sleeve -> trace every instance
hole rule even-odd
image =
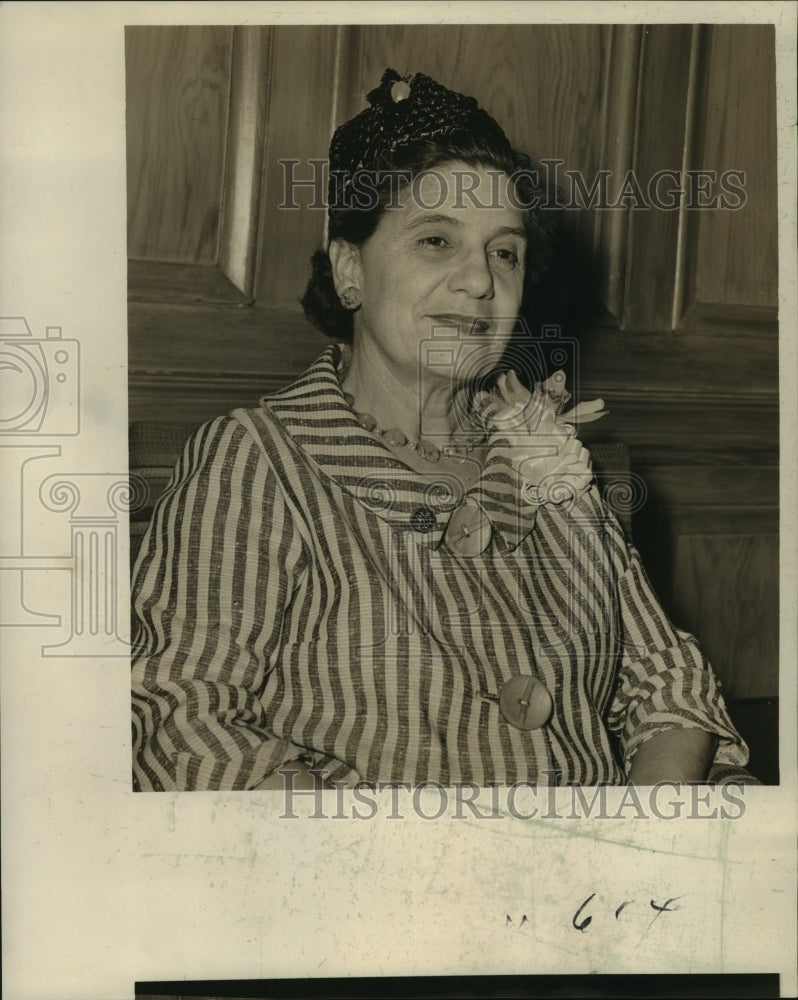
[[[269,731],[261,698],[270,671],[278,660],[284,616],[291,598],[293,575],[303,550],[291,527],[274,474],[256,437],[231,415],[206,424],[190,439],[145,534],[134,574],[132,674],[134,785],[138,790],[250,789],[285,762],[299,757],[303,750]]]
[[[608,529],[616,566],[618,585],[618,612],[621,641],[619,670],[607,720],[609,728],[619,739],[624,768],[628,772],[633,756],[642,743],[662,730],[675,727],[697,728],[717,736],[719,740],[710,775],[710,780],[753,780],[743,767],[748,762],[748,749],[729,718],[717,678],[693,636],[674,627],[663,610],[648,580],[636,548],[626,543],[620,528],[612,515],[608,515]]]

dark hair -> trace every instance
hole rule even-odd
[[[348,204],[332,195],[329,216],[329,241],[338,238],[361,247],[374,232],[394,192],[390,181],[378,174],[390,172],[400,177],[400,184],[406,184],[420,174],[448,162],[459,161],[474,169],[481,168],[501,171],[513,180],[515,196],[524,221],[527,239],[524,288],[521,312],[525,313],[532,300],[532,295],[546,270],[554,240],[557,214],[544,207],[553,203],[549,192],[541,183],[529,157],[492,136],[483,137],[462,131],[436,138],[421,140],[402,146],[393,153],[390,163],[369,171],[371,198],[361,205]],[[342,306],[335,290],[329,253],[322,248],[311,257],[311,275],[301,301],[306,317],[323,333],[341,342],[351,343],[353,336],[353,313]]]

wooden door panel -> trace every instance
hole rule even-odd
[[[778,537],[773,534],[724,534],[724,511],[716,510],[715,515],[717,534],[677,534],[674,543],[671,609],[677,624],[695,634],[722,681],[725,695],[736,700],[778,696],[779,632],[778,571]]]
[[[726,307],[723,316],[736,309],[741,317],[768,315],[774,321],[778,297],[777,229],[775,225],[777,186],[774,29],[770,26],[750,26],[744,33],[732,26],[718,25],[703,39],[702,52],[706,62],[704,86],[699,113],[702,121],[697,144],[695,168],[723,173],[735,171],[726,181],[725,201],[732,207],[726,210],[696,210],[688,215],[689,265],[693,269],[685,308],[698,307],[708,318],[711,306]]]
[[[166,27],[129,28],[126,34],[128,171],[128,254],[132,259],[209,265],[216,262],[230,87],[230,64],[232,29],[227,27]]]
[[[260,217],[260,199],[268,90],[269,29],[192,26],[143,27],[126,29],[129,296],[132,300],[190,302],[228,302],[236,304],[252,299]]]

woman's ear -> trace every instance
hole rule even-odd
[[[328,250],[331,264],[333,280],[336,292],[340,297],[344,291],[354,288],[360,293],[361,287],[361,277],[360,248],[356,245],[344,240],[336,238],[331,241]]]

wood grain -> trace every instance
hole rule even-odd
[[[480,105],[498,120],[513,143],[533,155],[563,159],[563,167],[597,167],[601,151],[601,132],[593,126],[601,118],[603,73],[608,37],[606,30],[590,25],[424,25],[402,25],[386,30],[378,25],[362,27],[362,66],[361,89],[363,94],[378,83],[384,69],[389,66],[400,72],[423,72],[458,92],[478,95]]]
[[[145,27],[126,29],[128,209],[128,254],[133,258],[190,263],[216,263],[229,97],[232,28],[222,27]]]
[[[654,25],[644,30],[640,77],[638,84],[634,172],[642,191],[647,193],[652,176],[663,170],[681,171],[689,80],[691,30],[689,25]],[[627,265],[622,328],[636,333],[671,329],[675,283],[675,271],[678,237],[678,215],[673,211],[629,207],[629,260]]]
[[[233,308],[220,306],[140,302],[131,302],[128,308],[130,419],[175,419],[199,422],[239,405],[254,405],[261,393],[286,385],[323,351],[328,341],[308,324],[297,308],[287,313],[266,312],[255,307]]]
[[[775,403],[750,397],[733,399],[709,393],[702,397],[684,394],[668,399],[664,393],[658,396],[639,390],[620,395],[609,392],[582,392],[582,398],[603,397],[610,413],[597,424],[585,425],[581,432],[586,444],[596,435],[605,440],[622,440],[630,447],[636,465],[652,468],[677,464],[700,467],[728,469],[733,476],[742,477],[750,466],[777,465],[779,436],[778,409]]]
[[[772,326],[764,326],[757,330],[735,328],[731,321],[720,335],[717,331],[696,331],[676,336],[668,334],[646,334],[605,329],[586,330],[579,335],[580,381],[614,391],[630,390],[688,392],[712,395],[719,392],[742,397],[776,398],[778,391],[778,334]]]
[[[384,69],[391,66],[400,73],[423,72],[454,91],[477,96],[480,104],[499,122],[514,145],[534,158],[550,161],[541,171],[543,177],[562,186],[565,198],[568,194],[567,170],[575,170],[591,178],[601,165],[602,135],[598,125],[603,115],[605,73],[609,51],[609,28],[592,25],[415,25],[362,27],[361,94],[377,85]],[[591,211],[567,213],[568,228],[588,246],[592,244],[594,221]]]
[[[773,25],[715,25],[705,39],[705,88],[699,113],[701,122],[695,167],[720,174],[728,169],[744,171],[746,204],[737,210],[695,211],[689,215],[692,276],[689,302],[776,309],[778,303],[776,122],[775,117],[775,37]]]
[[[674,536],[686,536],[695,535],[728,537],[737,536],[754,536],[769,535],[776,537],[779,533],[779,508],[775,506],[724,506],[702,505],[694,502],[684,506],[668,506],[667,519],[669,527]],[[771,476],[774,470],[762,470]],[[733,500],[733,494],[727,496],[726,500]]]
[[[271,65],[272,86],[269,100],[263,219],[263,239],[255,293],[258,305],[273,308],[295,308],[304,291],[309,275],[308,260],[323,245],[326,221],[326,167],[315,175],[309,160],[326,161],[333,127],[337,28],[316,26],[278,26],[273,29]],[[307,188],[295,188],[293,198],[287,198],[282,160],[298,160],[294,174],[300,181],[320,176],[320,205],[315,208],[308,207],[315,201],[315,192]],[[298,208],[280,207],[293,202]]]
[[[632,166],[634,159],[637,82],[640,71],[643,28],[638,25],[615,25],[610,28],[609,52],[604,69],[604,98],[601,126],[603,144],[599,169],[609,171],[612,177],[624,176]],[[601,300],[616,325],[620,326],[624,315],[629,239],[628,211],[603,211],[594,209],[594,228],[593,253],[596,259]]]
[[[676,537],[673,560],[675,566],[672,600],[672,613],[677,624],[695,634],[723,684],[725,694],[733,699],[778,696],[778,646],[779,626],[778,603],[778,539],[773,536],[690,536]]]
[[[661,466],[639,464],[635,459],[635,451],[630,449],[633,470],[646,482],[650,502],[661,506],[669,516],[672,511],[675,517],[679,507],[683,508],[680,518],[684,533],[690,533],[692,529],[688,525],[691,510],[698,512],[699,507],[709,505],[719,509],[724,506],[750,511],[754,517],[762,509],[768,513],[769,530],[774,530],[775,526],[773,515],[779,504],[778,467],[771,465],[752,466],[742,471],[738,468],[722,466],[699,466],[684,464]]]
[[[235,27],[232,38],[229,125],[227,142],[219,241],[219,268],[247,298],[253,299],[256,260],[259,249],[261,201],[265,147],[267,101],[270,88],[270,53],[271,31],[267,28]]]
[[[217,265],[184,264],[131,260],[128,265],[128,302],[146,301],[181,304],[202,302],[242,307],[249,301]]]

